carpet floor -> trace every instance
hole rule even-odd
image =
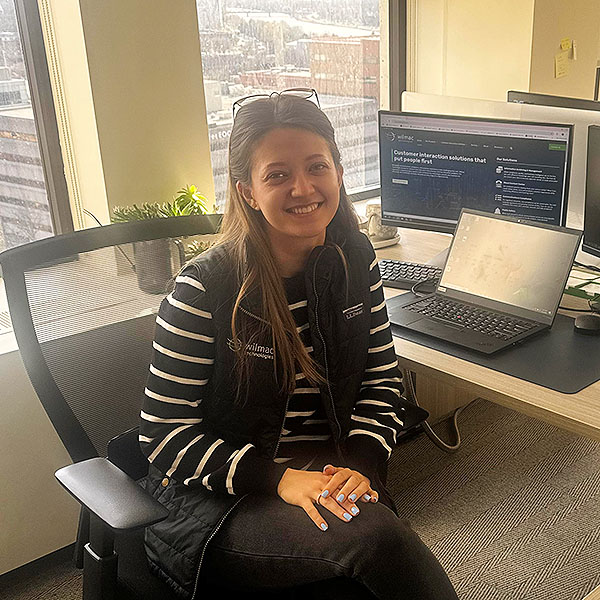
[[[478,400],[462,412],[459,422],[464,443],[456,454],[442,453],[424,434],[406,442],[395,451],[390,463],[388,484],[401,515],[408,520],[445,567],[462,600],[581,600],[600,583],[600,443],[572,434],[492,403]],[[38,568],[26,568],[0,578],[1,597],[7,600],[78,600],[81,596],[81,576],[62,555],[59,560],[40,562]]]
[[[408,520],[444,566],[461,600],[581,600],[600,583],[600,444],[491,403],[479,399],[464,411],[459,419],[463,445],[456,454],[444,454],[423,435],[410,441],[395,452],[391,460],[388,483],[400,514]]]

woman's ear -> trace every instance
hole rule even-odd
[[[258,211],[259,209],[257,204],[252,195],[251,187],[243,184],[239,180],[236,183],[236,188],[238,192],[245,202],[253,209]]]
[[[338,183],[338,187],[340,190],[343,182],[343,175],[344,169],[343,171],[343,167],[341,164],[337,166]]]

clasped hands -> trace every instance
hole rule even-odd
[[[370,480],[359,472],[348,468],[327,465],[322,472],[316,471],[304,471],[287,468],[278,485],[277,493],[286,503],[298,506],[303,509],[311,520],[323,531],[327,530],[328,525],[316,507],[317,504],[325,508],[344,522],[349,522],[361,512],[356,502],[378,502],[378,493],[371,488]]]

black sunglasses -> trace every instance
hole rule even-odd
[[[256,94],[250,95],[237,100],[232,104],[233,115],[234,119],[237,112],[241,107],[259,99],[266,98],[270,98],[289,95],[301,98],[313,102],[316,106],[320,108],[319,98],[315,89],[309,88],[292,88],[277,92],[275,91],[270,93]]]

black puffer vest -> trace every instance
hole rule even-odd
[[[368,239],[362,233],[353,233],[341,239],[328,230],[328,243],[313,249],[305,271],[309,321],[315,360],[322,366],[328,382],[321,387],[321,395],[340,460],[344,461],[344,441],[350,430],[352,409],[358,395],[368,356],[370,317],[369,267],[375,256]],[[193,265],[207,290],[215,327],[215,364],[207,396],[202,403],[202,415],[209,428],[229,443],[240,447],[248,443],[253,443],[264,458],[273,458],[277,451],[288,400],[280,391],[274,377],[270,338],[259,341],[249,354],[253,362],[250,367],[251,379],[247,402],[241,405],[235,401],[234,356],[230,319],[239,288],[234,268],[224,247],[217,247],[199,256]],[[163,475],[151,465],[146,488],[170,510],[169,518],[146,531],[146,548],[151,567],[185,598],[195,598],[206,547],[227,516],[242,499],[198,488],[192,489]],[[261,318],[260,302],[249,297],[242,306],[249,318]],[[338,250],[332,241],[343,250],[348,270],[347,274]]]

